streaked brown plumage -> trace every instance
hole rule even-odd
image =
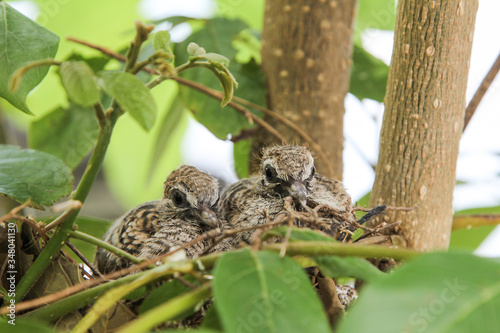
[[[214,211],[218,198],[218,180],[192,166],[183,165],[171,173],[167,178],[164,184],[164,192],[161,200],[146,202],[136,207],[114,222],[102,239],[107,242],[142,259],[150,259],[167,252],[174,246],[179,246],[191,241],[209,230],[222,226]],[[127,260],[118,257],[99,247],[96,257],[96,262],[99,269],[103,274],[130,266]],[[212,240],[207,239],[185,249],[188,258],[196,258],[211,244]],[[221,250],[228,243],[217,246],[213,251]]]
[[[319,205],[327,205],[336,210],[344,212],[347,217],[354,219],[351,200],[340,181],[328,178],[315,173],[314,159],[306,147],[289,145],[269,147],[264,150],[260,165],[260,174],[240,181],[228,187],[222,194],[219,203],[219,212],[231,227],[248,227],[266,223],[275,219],[280,213],[284,212],[284,199],[290,195],[294,200],[296,208],[300,210],[306,206],[313,208]],[[249,243],[252,232],[242,233],[240,239]]]

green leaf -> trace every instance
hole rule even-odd
[[[231,20],[220,18],[216,18],[208,21],[203,29],[196,32],[185,41],[175,45],[174,52],[178,63],[186,63],[190,57],[186,49],[189,42],[198,43],[211,52],[219,54],[229,59],[230,63],[228,70],[236,79],[238,83],[237,96],[264,106],[266,93],[263,74],[260,70],[260,66],[252,59],[250,62],[242,64],[236,61],[236,51],[232,45],[232,39],[242,30],[247,28],[246,24],[238,20]],[[255,126],[250,125],[247,118],[233,109],[227,108],[222,109],[218,101],[202,93],[188,87],[180,86],[181,96],[187,108],[193,112],[196,119],[220,139],[226,139],[229,134],[236,136],[243,130]],[[204,68],[194,68],[182,72],[180,75],[185,78],[205,85],[213,89],[220,90],[221,82],[209,71]],[[225,77],[223,82],[228,93],[230,93],[229,78]]]
[[[200,325],[200,329],[205,330],[213,330],[216,332],[222,332],[223,330],[221,321],[217,312],[215,303],[217,302],[214,299],[211,305],[208,309],[203,320],[202,324]],[[199,332],[199,330],[196,331]]]
[[[206,54],[206,52],[204,48],[193,42],[192,42],[187,46],[187,50],[188,54],[192,57],[195,57],[200,56]]]
[[[159,287],[155,289],[149,294],[141,305],[139,311],[140,315],[176,297],[191,291],[191,289],[185,285],[178,280],[172,279]],[[194,277],[190,276],[185,276],[186,280],[197,285],[199,285]],[[175,319],[183,318],[192,314],[195,312],[193,308],[191,311],[180,316]]]
[[[201,55],[193,58],[198,59],[205,59],[212,63],[220,64],[226,67],[228,67],[230,64],[230,60],[224,56],[216,53],[206,53]]]
[[[163,51],[167,53],[171,53],[169,45],[170,39],[170,33],[167,31],[159,31],[154,34],[153,41],[153,47],[154,51]]]
[[[361,47],[355,44],[353,51],[353,64],[351,70],[350,84],[349,91],[359,99],[369,98],[383,103],[385,95],[389,68],[384,62],[370,54]]]
[[[39,84],[46,75],[50,66],[43,66],[37,67],[27,72],[24,76],[18,89],[14,92],[10,91],[8,87],[11,75],[19,68],[30,62],[47,58],[53,58],[57,52],[59,41],[59,37],[50,31],[37,24],[14,9],[4,1],[0,1],[0,16],[2,20],[0,27],[0,96],[4,98],[8,101],[15,107],[28,114],[32,114],[26,103],[26,97],[29,92]]]
[[[92,108],[73,105],[66,109],[59,108],[31,123],[29,131],[29,146],[34,149],[46,152],[58,157],[64,161],[69,167],[75,168],[91,150],[95,143],[97,138],[99,127]]]
[[[422,256],[397,269],[385,278],[375,281],[364,288],[358,300],[339,327],[338,332],[455,332],[498,332],[498,326],[492,323],[500,314],[500,263],[493,260],[477,257],[471,254],[453,253],[437,253]]]
[[[62,63],[60,67],[60,74],[62,83],[70,99],[77,104],[84,106],[90,106],[98,102],[100,96],[98,88],[94,79],[94,73],[87,63],[83,61],[71,61]]]
[[[61,160],[54,156],[49,154],[29,149],[20,149],[19,147],[7,145],[0,145],[0,193],[11,197],[22,204],[30,198],[35,207],[47,206],[67,195],[71,193],[73,177],[70,170]]]
[[[288,257],[280,258],[278,254],[266,251],[252,252],[247,249],[234,252],[228,252],[222,255],[218,261],[214,270],[214,284],[213,291],[216,302],[217,311],[220,316],[225,331],[230,332],[330,332],[329,325],[320,301],[312,287],[310,280],[300,266]]]
[[[373,281],[386,274],[383,273],[365,259],[361,258],[353,257],[322,256],[314,256],[313,259],[318,265],[322,273],[327,276],[332,278],[345,277],[350,277],[359,278],[365,281]]]
[[[98,74],[98,84],[103,88],[105,92],[114,97],[123,110],[129,113],[143,129],[147,130],[151,129],[155,122],[156,118],[156,108],[154,100],[150,92],[139,79],[130,73],[114,71],[103,71]]]

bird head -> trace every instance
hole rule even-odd
[[[306,147],[286,145],[284,146],[277,146],[266,148],[263,152],[261,167],[261,171],[262,185],[284,195],[290,195],[304,206],[306,205],[307,195],[314,177],[315,172],[314,159]]]
[[[182,165],[168,176],[164,184],[163,203],[165,211],[171,213],[171,215],[186,221],[196,221],[208,227],[213,228],[221,227],[221,223],[215,212],[215,208],[219,195],[219,187],[217,179],[203,172],[192,166]]]

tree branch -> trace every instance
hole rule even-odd
[[[494,80],[500,69],[500,55],[499,55],[476,91],[474,95],[466,109],[464,124],[463,130],[465,130],[481,101],[490,86]]]
[[[500,224],[500,214],[493,214],[489,215],[485,214],[480,214],[476,215],[455,215],[453,219],[452,231],[463,229],[467,229],[476,227],[489,226],[494,226]]]
[[[194,290],[176,297],[158,306],[142,315],[136,320],[131,322],[123,328],[119,330],[119,333],[125,333],[148,332],[156,326],[166,321],[174,319],[177,316],[195,307],[203,301],[211,296],[211,285],[207,284]]]

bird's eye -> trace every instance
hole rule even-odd
[[[171,199],[175,206],[180,207],[178,208],[186,207],[188,204],[188,202],[184,193],[178,190],[174,190],[171,195]]]
[[[277,180],[277,174],[275,169],[269,165],[268,164],[265,168],[265,175],[268,182],[276,182]]]
[[[314,177],[316,170],[315,166],[313,166],[311,172],[310,178],[312,179]]]

